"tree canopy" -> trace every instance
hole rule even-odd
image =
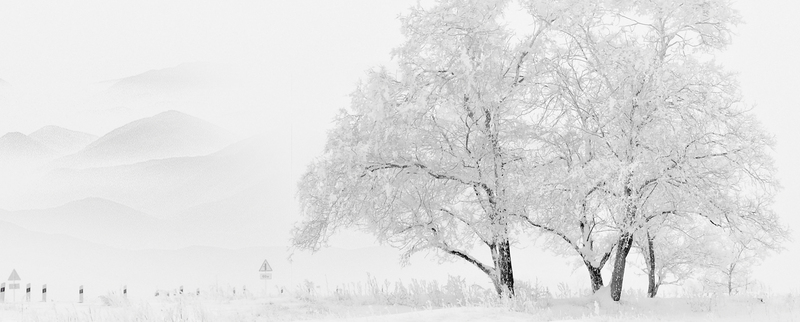
[[[560,249],[577,252],[588,269],[593,291],[604,285],[600,272],[613,253],[612,298],[619,300],[627,257],[636,236],[642,233],[661,250],[685,244],[660,242],[662,233],[691,230],[697,221],[751,237],[761,244],[775,247],[787,234],[769,207],[777,186],[768,149],[773,142],[741,103],[736,79],[712,59],[727,44],[738,17],[725,0],[649,1],[602,0],[564,1],[498,1],[441,0],[428,7],[417,5],[401,20],[406,41],[393,52],[398,69],[374,68],[352,95],[352,105],[339,113],[323,154],[311,164],[299,184],[298,196],[305,219],[293,231],[295,247],[317,250],[341,227],[359,227],[405,251],[404,259],[417,251],[432,250],[444,256],[465,260],[487,274],[500,294],[514,295],[511,247],[515,232],[549,235]],[[504,17],[509,10],[525,11],[529,20],[524,31],[510,28]],[[491,264],[478,259],[476,246],[491,255]]]

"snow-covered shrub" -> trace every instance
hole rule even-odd
[[[120,295],[115,292],[111,292],[104,295],[99,296],[99,300],[106,306],[115,307],[125,307],[130,306],[129,300],[125,297]]]

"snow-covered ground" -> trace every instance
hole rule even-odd
[[[385,321],[389,322],[412,321],[797,321],[800,317],[800,298],[796,295],[766,297],[729,297],[725,296],[680,298],[628,298],[616,304],[607,299],[607,294],[563,299],[542,299],[534,301],[495,302],[473,305],[438,308],[380,304],[371,300],[358,301],[338,299],[334,297],[305,297],[286,293],[269,297],[248,295],[244,296],[197,296],[193,294],[145,299],[126,300],[118,296],[103,296],[90,299],[86,303],[56,302],[5,303],[0,306],[0,321],[288,321],[299,320],[322,321]]]

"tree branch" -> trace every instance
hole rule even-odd
[[[476,266],[482,271],[491,277],[493,276],[494,268],[489,267],[482,263],[478,260],[471,256],[461,251],[457,250],[451,248],[445,244],[435,246],[438,248],[449,254],[456,256],[465,260],[471,263]]]
[[[455,181],[465,185],[486,185],[481,182],[466,180],[453,175],[439,173],[435,172],[426,166],[420,163],[403,164],[389,163],[384,163],[380,164],[376,164],[365,167],[366,172],[375,172],[388,169],[403,169],[422,170],[426,174],[436,179]],[[368,175],[365,172],[361,177]]]

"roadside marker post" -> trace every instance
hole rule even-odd
[[[42,289],[42,302],[46,302],[47,289],[47,285],[45,284],[43,284]]]
[[[6,287],[6,283],[0,283],[0,302],[4,302],[5,296]]]
[[[26,302],[30,302],[31,292],[31,284],[29,283],[27,283],[26,288]]]
[[[80,285],[79,290],[79,303],[83,303],[84,301],[84,290],[83,285]]]

